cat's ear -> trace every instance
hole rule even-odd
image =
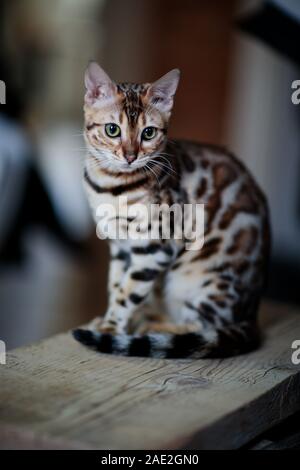
[[[174,69],[169,72],[153,83],[150,86],[148,90],[148,95],[150,103],[164,113],[170,113],[172,109],[174,96],[176,92],[179,81],[180,75],[179,69]]]
[[[85,100],[86,104],[92,105],[97,104],[107,104],[111,100],[113,100],[116,90],[116,86],[114,83],[102,68],[95,62],[91,61],[88,66],[85,73],[85,85],[86,89]]]

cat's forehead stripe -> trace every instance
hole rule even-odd
[[[118,84],[118,91],[124,96],[122,104],[123,110],[127,117],[129,125],[132,127],[136,125],[140,114],[141,114],[144,109],[142,100],[142,96],[144,93],[145,89],[144,85],[140,84],[134,84],[125,82],[127,83],[122,83]]]

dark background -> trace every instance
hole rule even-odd
[[[7,90],[6,105],[0,105],[0,337],[11,348],[77,325],[105,311],[106,297],[107,249],[105,242],[97,240],[81,185],[81,172],[84,147],[82,135],[83,74],[89,59],[97,59],[115,81],[152,81],[176,66],[181,69],[182,77],[176,98],[170,136],[225,145],[233,150],[249,167],[269,198],[273,229],[273,251],[267,296],[275,301],[299,304],[300,212],[299,167],[300,163],[299,108],[291,103],[292,81],[300,78],[298,59],[290,50],[295,43],[299,44],[298,14],[300,18],[299,3],[292,0],[285,2],[295,7],[292,14],[276,7],[271,2],[220,0],[50,0],[0,0],[0,79],[5,81]]]

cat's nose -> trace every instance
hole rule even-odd
[[[136,160],[137,156],[132,154],[128,154],[130,155],[125,155],[125,158],[129,165],[130,164],[135,160]]]

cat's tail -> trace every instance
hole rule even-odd
[[[93,349],[103,353],[128,356],[163,358],[210,358],[217,357],[219,358],[232,356],[249,352],[257,348],[260,342],[260,336],[256,324],[245,321],[221,328],[208,331],[188,333],[179,335],[156,333],[151,333],[143,335],[114,335],[81,329],[77,329],[73,331],[74,338],[81,343]]]

